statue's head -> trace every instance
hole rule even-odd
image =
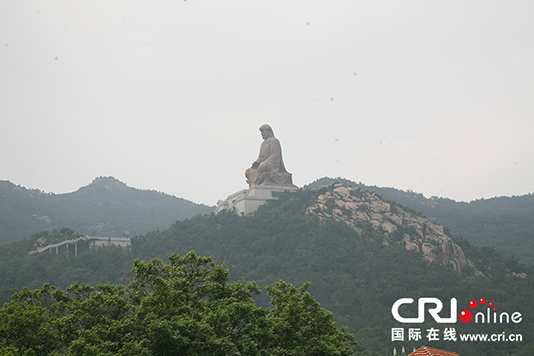
[[[263,124],[259,129],[261,133],[263,138],[266,139],[267,137],[274,136],[274,133],[272,129],[269,124]]]

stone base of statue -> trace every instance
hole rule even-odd
[[[292,180],[292,174],[288,172],[267,172],[259,173],[257,169],[250,168],[245,171],[245,175],[247,178],[247,182],[250,187],[257,185],[281,186],[290,187],[294,187]]]
[[[258,207],[264,204],[269,200],[278,199],[284,191],[295,191],[299,188],[295,186],[255,185],[248,189],[245,189],[230,195],[224,200],[219,200],[217,203],[216,214],[225,209],[230,210],[235,209],[236,213],[240,215],[249,215],[258,209]]]

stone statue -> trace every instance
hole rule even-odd
[[[295,187],[292,182],[292,174],[287,172],[283,162],[280,143],[278,139],[274,137],[273,129],[270,126],[265,124],[259,128],[264,142],[261,144],[259,156],[256,161],[253,162],[252,166],[245,171],[245,175],[250,188],[255,185],[262,185],[285,186]]]

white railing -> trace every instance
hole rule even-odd
[[[30,254],[39,254],[50,249],[50,253],[52,253],[52,249],[56,247],[56,254],[58,254],[59,248],[64,245],[75,244],[75,256],[77,256],[77,245],[79,241],[92,240],[96,246],[113,245],[117,245],[126,247],[131,245],[131,238],[125,237],[103,237],[89,236],[85,236],[74,239],[61,241],[61,242],[54,244],[47,245],[30,252]]]

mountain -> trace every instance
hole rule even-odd
[[[534,264],[534,194],[527,194],[522,196],[504,197],[497,197],[489,199],[482,199],[469,202],[457,202],[451,199],[434,197],[428,198],[419,193],[384,187],[369,186],[341,178],[333,178],[323,177],[306,186],[310,189],[317,189],[338,182],[351,186],[374,192],[386,200],[395,202],[419,212],[433,222],[444,227],[449,234],[461,237],[478,246],[493,247],[507,254],[514,256],[524,263]]]
[[[391,339],[392,328],[403,327],[392,318],[392,305],[401,298],[433,297],[443,301],[447,307],[452,297],[458,299],[458,308],[468,308],[470,301],[485,298],[501,311],[520,312],[523,320],[516,324],[484,323],[480,324],[457,322],[454,326],[456,333],[472,333],[525,335],[523,342],[455,342],[442,339],[431,342],[434,347],[454,351],[464,356],[501,355],[532,355],[534,341],[529,336],[534,326],[534,307],[531,292],[534,287],[534,269],[490,248],[479,249],[464,239],[448,237],[444,229],[412,210],[363,190],[336,184],[318,189],[300,189],[294,193],[284,193],[277,201],[269,201],[250,216],[239,216],[226,210],[218,214],[198,215],[172,224],[167,228],[132,238],[132,248],[106,247],[97,249],[88,247],[79,250],[78,257],[71,253],[29,255],[32,244],[20,241],[0,247],[0,296],[4,302],[8,293],[25,285],[35,289],[47,282],[63,288],[76,281],[95,285],[108,282],[119,283],[130,278],[134,259],[149,260],[153,258],[165,259],[172,253],[184,255],[193,249],[198,255],[211,256],[230,270],[233,278],[257,282],[262,289],[267,285],[272,285],[281,279],[295,285],[311,282],[310,291],[321,305],[332,312],[339,325],[347,325],[358,341],[357,355],[388,355],[394,347],[418,348],[427,342],[425,332],[422,340],[396,342]],[[424,329],[450,327],[427,322],[415,326]],[[259,305],[268,305],[269,298],[263,293],[257,297]]]
[[[8,181],[0,181],[0,244],[23,239],[43,230],[70,228],[81,234],[90,235],[118,237],[126,235],[132,236],[167,227],[177,220],[182,220],[200,213],[211,213],[214,208],[151,190],[141,190],[132,188],[112,177],[98,177],[90,184],[71,193],[61,194],[46,193],[18,186]]]

